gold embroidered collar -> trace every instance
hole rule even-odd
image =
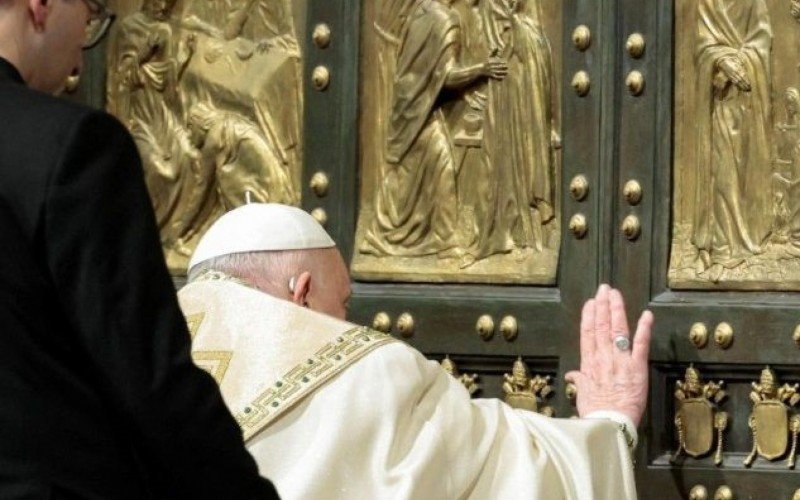
[[[364,327],[357,327],[342,334],[326,344],[311,357],[291,369],[274,384],[259,395],[235,417],[241,428],[246,442],[269,425],[308,395],[353,363],[378,347],[397,340],[387,334]]]

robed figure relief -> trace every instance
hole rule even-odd
[[[145,0],[141,3],[119,0],[113,7],[122,16],[109,45],[108,109],[130,128],[142,156],[146,180],[156,214],[167,263],[174,274],[182,274],[200,236],[223,213],[250,200],[298,204],[301,161],[301,129],[302,103],[300,47],[295,34],[294,9],[304,14],[304,8],[287,0],[227,0],[178,3],[174,0]]]
[[[682,0],[676,3],[676,73],[674,121],[674,217],[669,279],[672,288],[794,290],[800,289],[800,187],[798,114],[800,110],[800,2],[793,0]]]
[[[292,188],[292,183],[274,147],[261,133],[257,125],[235,113],[217,110],[201,102],[190,108],[188,121],[191,141],[200,153],[198,160],[207,165],[206,170],[214,172],[220,201],[224,209],[228,211],[254,199],[264,202],[291,203],[295,201],[295,194]]]
[[[142,8],[121,20],[112,44],[112,51],[116,59],[114,80],[109,89],[109,99],[112,110],[130,129],[146,167],[145,176],[148,188],[153,198],[159,200],[154,206],[159,227],[164,227],[162,238],[174,242],[180,236],[170,232],[168,222],[177,207],[181,175],[189,148],[184,136],[175,133],[181,129],[182,108],[177,92],[179,79],[193,54],[195,41],[191,33],[176,41],[180,34],[169,21],[175,2],[161,2],[150,0],[143,3]]]
[[[367,231],[362,251],[369,252],[372,246],[378,254],[420,256],[432,254],[445,257],[458,250],[456,238],[457,195],[454,155],[441,105],[445,92],[463,89],[481,78],[504,78],[506,70],[506,64],[497,59],[467,67],[460,64],[460,33],[458,20],[447,1],[423,0],[410,14],[398,52],[392,108],[389,116],[386,157],[389,168],[380,188],[376,203],[375,222]]]
[[[783,247],[787,256],[800,256],[800,246],[794,244],[800,235],[800,198],[798,198],[798,185],[800,185],[800,119],[800,91],[795,87],[786,88],[781,97],[781,111],[783,115],[774,128],[774,164],[775,172],[773,176],[773,215],[770,241]]]
[[[559,236],[556,191],[560,145],[555,90],[557,84],[554,51],[544,26],[545,17],[553,26],[557,6],[551,6],[545,16],[538,0],[425,0],[419,1],[385,0],[365,8],[365,58],[374,52],[378,64],[366,68],[362,103],[363,131],[371,130],[363,145],[362,164],[364,182],[353,271],[357,278],[421,281],[452,281],[552,283],[555,276]]]
[[[516,251],[542,251],[547,244],[548,230],[555,218],[555,154],[560,145],[559,135],[555,126],[552,103],[554,99],[554,76],[551,47],[540,21],[541,14],[536,3],[525,0],[487,0],[482,13],[489,50],[509,63],[508,77],[501,81],[489,81],[483,145],[490,170],[488,178],[479,180],[490,189],[482,199],[490,202],[478,228],[473,254],[475,258]]]
[[[800,290],[800,108],[800,3],[795,0],[712,0],[694,1],[682,0],[676,3],[676,80],[675,85],[674,218],[669,278],[671,288],[790,290]]]
[[[698,248],[699,269],[709,268],[708,272],[710,281],[718,281],[724,269],[740,266],[748,256],[763,252],[761,247],[769,229],[770,141],[771,116],[771,63],[772,30],[765,1],[703,0],[698,3],[699,15],[697,52],[697,110],[708,110],[697,114],[697,201],[692,243]]]

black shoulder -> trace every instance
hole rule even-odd
[[[2,84],[0,88],[0,101],[8,104],[9,111],[16,115],[15,110],[26,110],[32,117],[45,113],[52,114],[55,119],[64,119],[73,118],[92,111],[91,107],[63,98],[57,97],[31,89],[23,85],[13,84]]]
[[[101,179],[109,175],[117,175],[124,171],[129,175],[143,176],[138,152],[132,137],[125,127],[113,116],[105,112],[97,110],[90,110],[75,116],[58,154],[48,184],[61,183],[75,176],[84,178],[87,173]]]
[[[37,140],[50,142],[58,143],[69,135],[72,130],[83,120],[95,121],[109,127],[108,133],[120,132],[124,127],[114,118],[104,111],[79,103],[33,90],[21,85],[0,85],[0,109],[3,109],[3,128],[6,134],[11,134],[24,141],[26,133],[33,130],[38,131]]]
[[[0,84],[0,189],[0,199],[15,207],[18,216],[29,227],[35,227],[39,216],[38,208],[44,202],[47,188],[59,168],[64,165],[65,156],[88,153],[95,148],[107,149],[118,148],[128,156],[135,157],[135,147],[131,138],[121,123],[105,112],[77,103],[47,95],[16,84]]]
[[[105,111],[89,108],[71,117],[67,137],[66,148],[73,147],[77,141],[95,149],[103,149],[112,145],[116,146],[135,147],[133,139],[128,131],[118,119]]]

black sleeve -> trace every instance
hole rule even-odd
[[[86,115],[75,125],[60,162],[49,183],[44,216],[47,259],[60,300],[83,349],[88,355],[100,386],[124,421],[161,497],[172,498],[218,498],[257,499],[278,498],[271,483],[259,477],[255,463],[243,445],[241,431],[226,408],[213,378],[195,366],[190,357],[190,339],[163,257],[150,201],[144,183],[140,160],[131,137],[118,121],[103,113],[97,112]]]

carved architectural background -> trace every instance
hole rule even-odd
[[[361,102],[361,200],[352,271],[356,278],[368,280],[519,283],[553,284],[555,280],[560,240],[560,116],[559,97],[562,2],[555,0],[378,0],[363,3],[362,55]]]
[[[673,236],[669,278],[672,288],[764,289],[800,289],[800,106],[800,6],[793,0],[681,0],[676,2],[674,199]]]
[[[110,37],[108,53],[107,108],[130,128],[144,161],[146,181],[153,201],[168,266],[174,274],[184,274],[191,254],[204,230],[225,212],[250,200],[299,204],[302,157],[302,119],[303,109],[301,56],[304,42],[296,36],[304,30],[306,1],[288,0],[119,0],[110,4],[120,17]]]

